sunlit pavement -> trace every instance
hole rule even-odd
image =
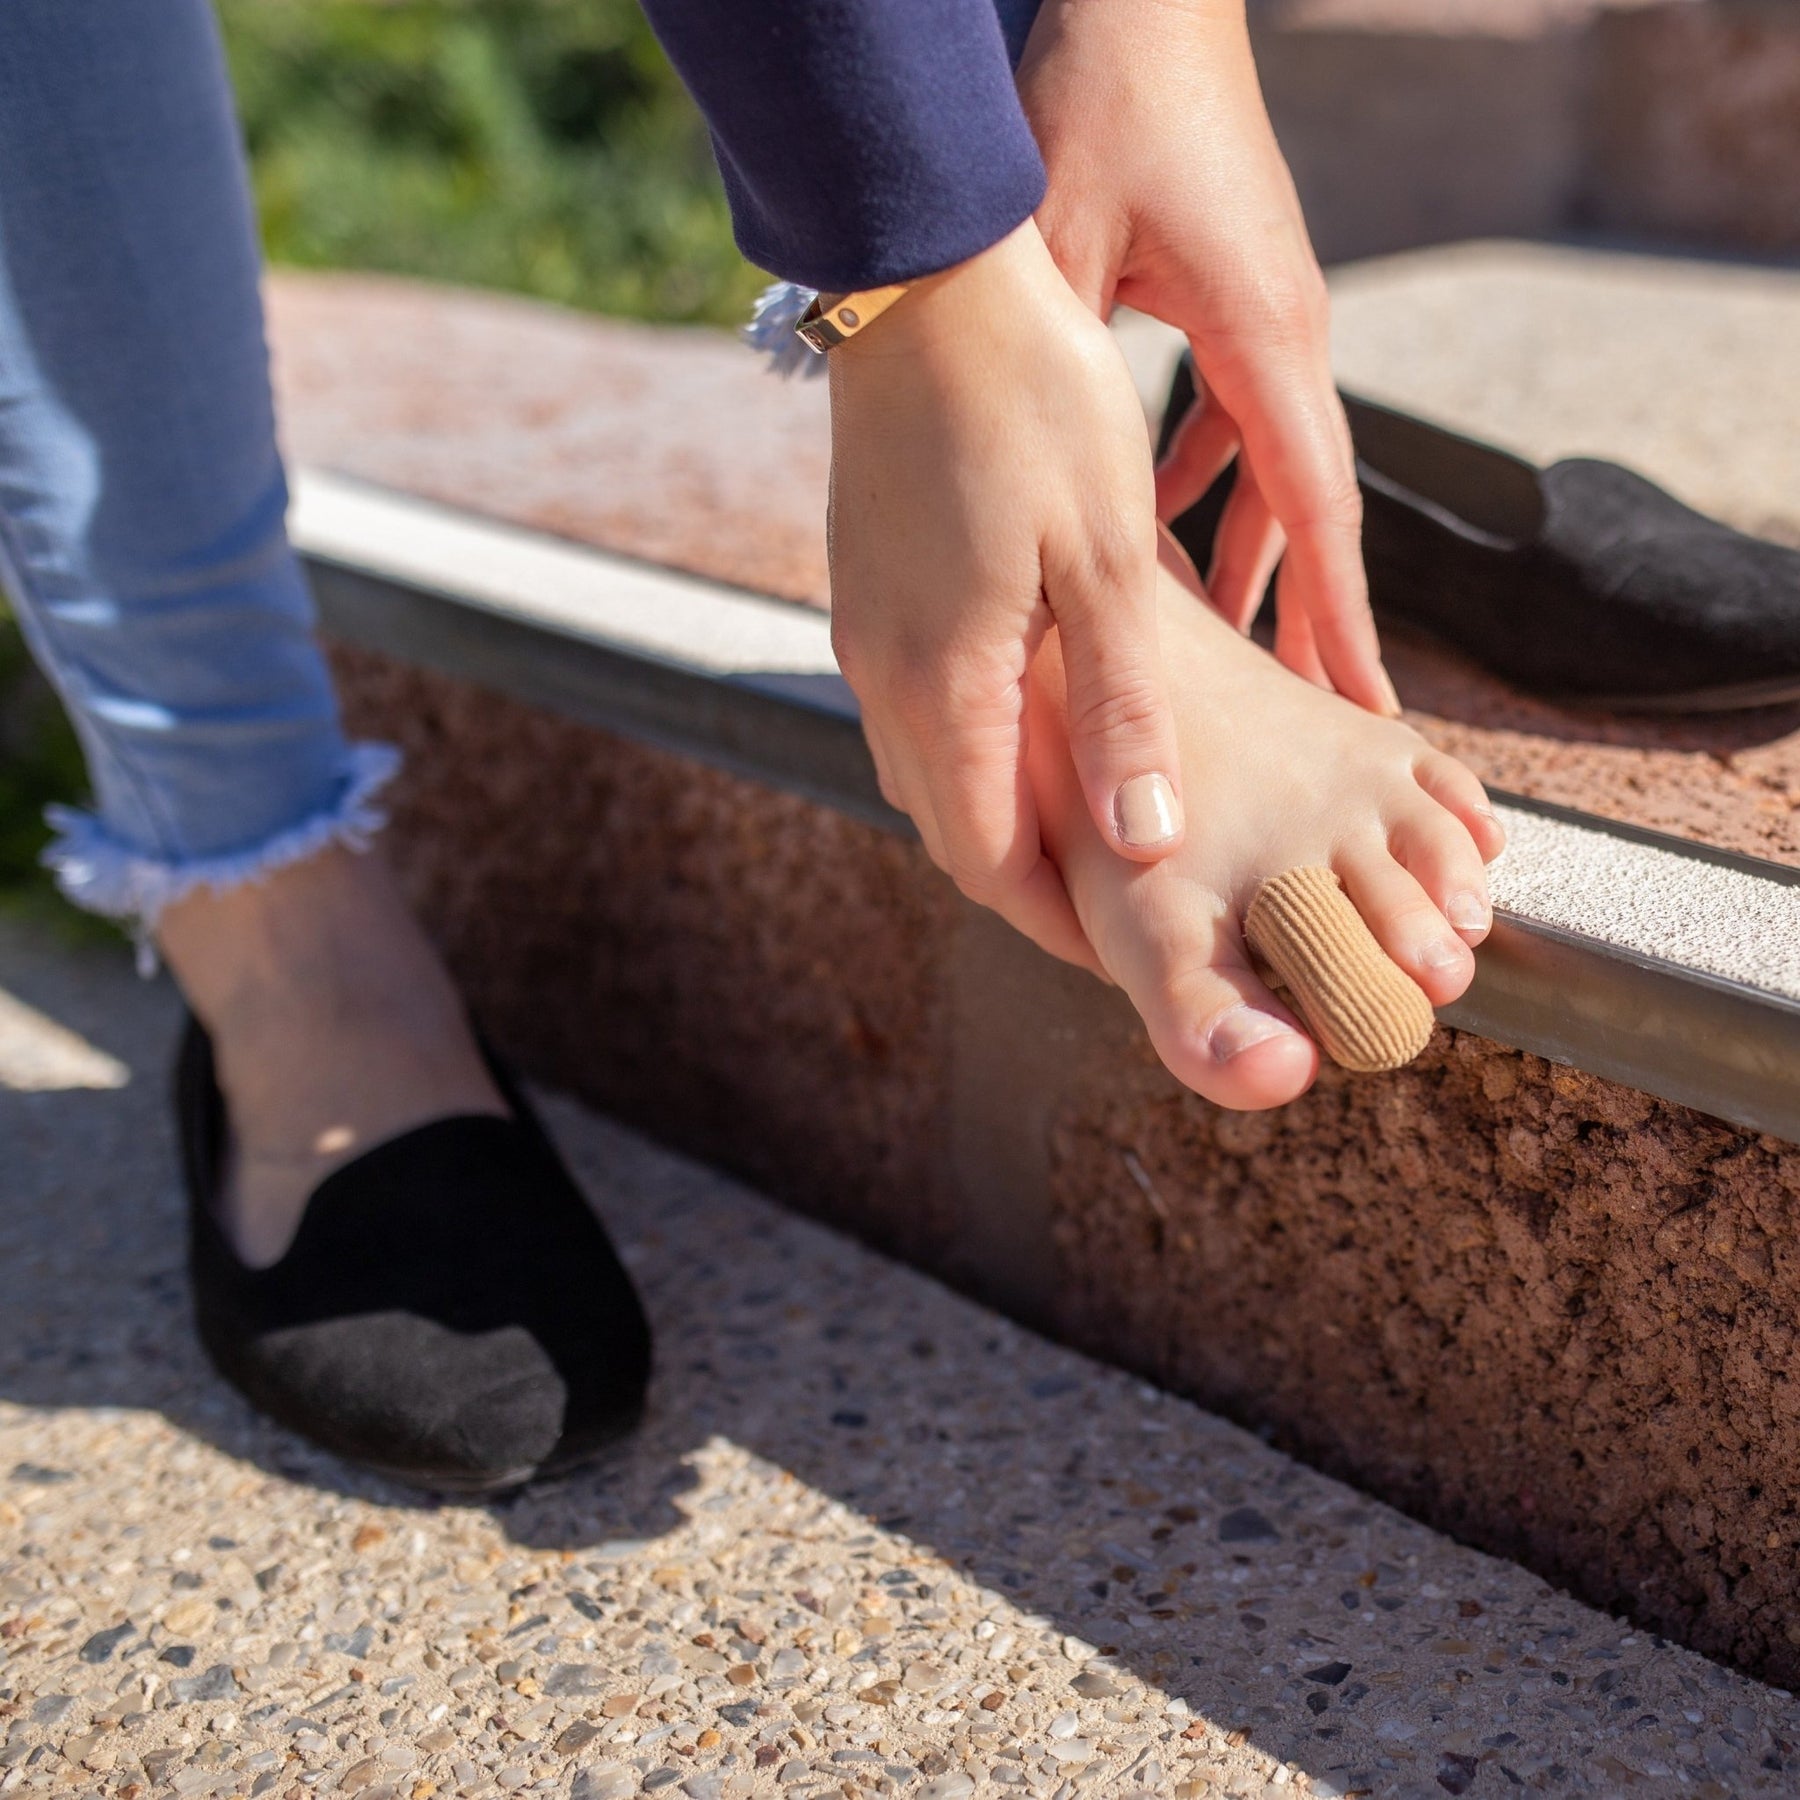
[[[347,1470],[262,1422],[210,1373],[190,1334],[164,1069],[178,1010],[168,985],[136,981],[126,951],[71,950],[47,931],[0,927],[0,1131],[7,1185],[0,1258],[0,1793],[361,1794],[368,1800],[522,1790],[612,1800],[647,1791],[689,1796],[1238,1794],[1793,1793],[1794,1702],[1565,1599],[1522,1570],[1463,1549],[1275,1453],[1221,1420],[1042,1341],[938,1286],[570,1104],[550,1102],[549,1119],[643,1284],[659,1328],[660,1371],[647,1427],[608,1463],[498,1505],[439,1505]]]

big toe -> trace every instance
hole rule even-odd
[[[1208,1100],[1235,1110],[1258,1110],[1282,1105],[1300,1096],[1314,1081],[1319,1067],[1318,1049],[1295,1018],[1254,974],[1237,945],[1220,944],[1218,958],[1171,963],[1125,983],[1161,1059],[1175,1077]]]

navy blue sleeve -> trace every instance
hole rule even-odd
[[[995,0],[643,0],[652,24],[711,127],[739,244],[747,258],[780,277],[826,291],[845,291],[915,278],[966,260],[1005,236],[1035,210],[1044,193],[1044,166],[1020,106]]]

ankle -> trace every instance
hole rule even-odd
[[[211,1037],[231,1132],[230,1166],[218,1196],[222,1222],[244,1261],[263,1267],[284,1253],[312,1191],[331,1170],[388,1138],[447,1115],[507,1113],[481,1055],[454,985],[377,858],[333,849],[227,892],[194,894],[166,912],[158,932],[161,947],[192,1008]]]
[[[433,1019],[460,1009],[453,987],[377,855],[333,848],[227,891],[198,891],[167,910],[159,924],[158,943],[190,1005],[215,1039],[253,1038],[277,1027],[288,1034],[356,1030],[397,1024],[418,1013]]]

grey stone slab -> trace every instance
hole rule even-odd
[[[1800,392],[1800,269],[1491,241],[1376,259],[1333,272],[1333,354],[1340,381],[1350,387],[1493,442],[1543,464],[1576,454],[1602,456],[1634,466],[1694,505],[1748,531],[1800,544],[1800,433],[1793,428],[1794,396]]]

